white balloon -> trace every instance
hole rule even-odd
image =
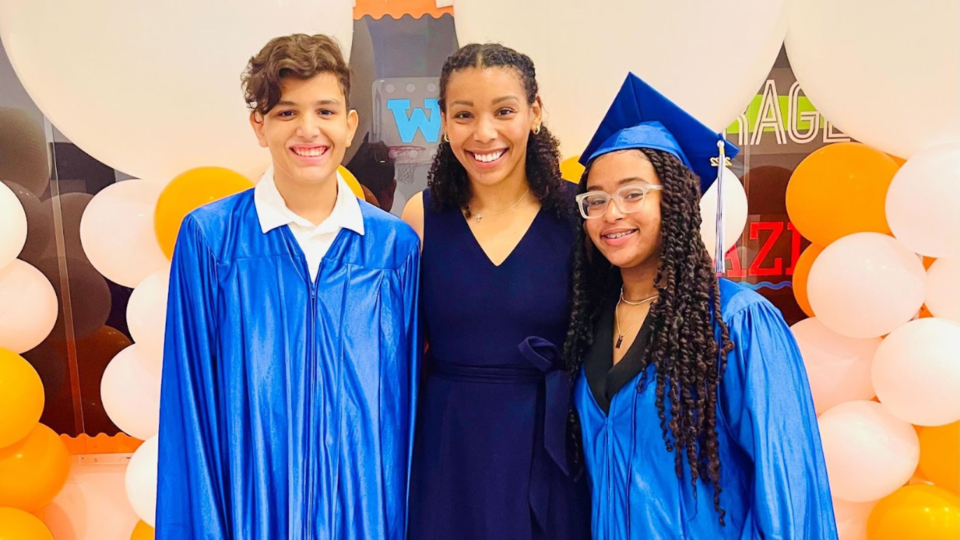
[[[582,152],[627,74],[631,70],[718,133],[740,115],[761,87],[779,52],[786,29],[787,13],[785,0],[689,0],[681,2],[650,0],[619,0],[589,4],[589,16],[584,16],[587,5],[581,0],[454,0],[455,22],[459,43],[498,41],[529,56],[535,61],[538,81],[548,115],[546,124],[561,140],[565,157]]]
[[[927,271],[927,289],[925,303],[926,307],[935,317],[948,319],[960,323],[960,259],[937,259]]]
[[[157,495],[158,453],[158,439],[156,435],[143,442],[132,457],[128,465],[125,480],[127,495],[131,505],[140,519],[152,527],[155,526]]]
[[[8,349],[15,353],[23,353],[39,345],[50,333],[56,323],[58,314],[58,301],[53,286],[41,272],[26,262],[16,259],[0,270],[0,347]]]
[[[176,0],[160,2],[130,2],[122,0],[91,0],[80,3],[37,0],[28,2],[0,2],[0,36],[15,71],[34,102],[60,131],[87,153],[110,166],[137,177],[169,181],[182,172],[200,166],[224,166],[255,178],[265,170],[270,155],[259,147],[248,123],[248,111],[238,82],[248,60],[272,38],[293,33],[329,34],[338,40],[348,59],[353,29],[352,3],[348,0],[291,0],[266,5],[255,0]]]
[[[746,225],[748,214],[748,207],[747,196],[741,181],[729,168],[725,168],[723,184],[723,208],[724,230],[723,247],[725,252],[736,245],[740,238]],[[716,241],[716,218],[718,198],[718,185],[716,181],[703,195],[700,201],[700,207],[702,220],[701,229],[701,237],[710,255],[714,256]]]
[[[86,206],[81,220],[79,234],[84,251],[93,266],[106,277],[116,283],[131,288],[136,287],[145,277],[163,267],[168,262],[156,238],[154,212],[159,196],[164,186],[158,183],[139,180],[129,180],[113,184],[99,192]]]
[[[926,274],[921,261],[916,255],[892,237],[877,233],[856,233],[842,238],[827,246],[813,263],[808,279],[808,296],[812,309],[823,324],[835,332],[848,337],[869,338],[885,335],[914,317],[923,304],[926,282]]]
[[[960,35],[955,24],[960,18],[960,4],[954,0],[927,0],[919,10],[916,5],[900,0],[803,0],[793,3],[789,27],[786,37],[786,48],[792,69],[803,90],[817,109],[828,119],[857,140],[903,158],[909,158],[920,150],[943,142],[960,141],[960,86]]]
[[[855,503],[834,499],[833,502],[839,540],[867,540],[867,522],[870,514],[877,501],[861,503]]]
[[[131,336],[154,369],[158,371],[162,363],[168,289],[169,285],[169,265],[152,274],[142,281],[132,293],[127,306],[127,321]]]
[[[113,358],[104,371],[101,382],[101,398],[105,412],[114,424],[130,436],[143,440],[148,439],[159,432],[160,393],[161,379],[159,373],[151,368],[151,359],[145,357],[136,343],[124,349]]]
[[[871,366],[874,355],[882,340],[878,337],[865,339],[842,336],[828,329],[817,317],[803,320],[793,325],[791,329],[798,344],[804,361],[817,414],[821,413],[841,403],[858,400],[869,400],[875,396],[871,376]]]
[[[5,185],[0,182],[0,269],[18,257],[26,241],[27,235],[27,219],[24,209],[16,195]]]
[[[919,438],[911,425],[896,418],[880,404],[872,401],[852,401],[832,408],[819,417],[820,435],[833,498],[855,503],[876,501],[892,493],[910,479],[919,462],[920,453]]]
[[[874,358],[872,377],[877,396],[892,414],[904,421],[923,426],[940,426],[960,420],[960,325],[943,319],[926,318],[912,321],[897,329],[884,339]]]
[[[885,208],[888,223],[895,237],[911,250],[930,257],[960,258],[960,200],[960,144],[941,146],[921,151],[907,161],[897,172],[888,189]]]

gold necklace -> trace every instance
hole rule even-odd
[[[619,299],[615,308],[615,321],[618,337],[615,348],[619,349],[621,347],[625,334],[641,323],[646,317],[642,317],[627,329],[627,332],[623,332],[620,327],[619,320],[619,309],[621,302],[634,306],[645,304],[657,298],[658,294],[651,295],[636,302],[630,302],[625,299],[623,295],[623,287],[621,287],[620,299]]]
[[[488,216],[495,216],[503,214],[517,206],[526,196],[530,192],[529,187],[515,202],[505,209],[495,213],[491,214],[485,214]],[[474,216],[476,221],[478,224],[485,215],[476,214]]]

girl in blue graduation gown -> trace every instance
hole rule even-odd
[[[837,533],[814,409],[800,353],[780,313],[762,297],[741,285],[717,278],[700,235],[699,195],[715,180],[719,136],[631,74],[583,156],[586,167],[576,199],[583,219],[584,249],[575,257],[574,310],[566,350],[578,375],[573,395],[582,433],[582,455],[592,494],[592,537],[596,540],[659,539],[836,539]],[[726,155],[732,158],[738,149],[723,142]]]

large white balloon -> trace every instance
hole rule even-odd
[[[886,337],[875,354],[872,372],[873,383],[878,397],[890,412],[902,420],[916,425],[929,426],[945,425],[960,420],[960,325],[950,321],[933,318],[913,320]]]
[[[145,278],[132,293],[127,306],[127,321],[131,336],[151,365],[149,368],[159,372],[162,363],[167,301],[169,282],[169,265]]]
[[[134,176],[168,182],[181,172],[200,166],[223,166],[257,178],[266,167],[270,156],[258,145],[248,123],[248,113],[240,88],[240,76],[249,58],[257,53],[271,38],[298,32],[311,34],[322,33],[335,36],[349,59],[353,25],[351,0],[294,0],[263,2],[255,0],[175,0],[159,2],[132,2],[121,0],[91,0],[80,3],[51,0],[36,0],[28,2],[0,2],[0,37],[17,75],[40,110],[74,143],[100,161]]]
[[[898,170],[888,189],[885,208],[888,223],[894,235],[908,248],[918,253],[935,258],[945,257],[960,258],[960,166],[960,143],[936,147],[922,151],[911,158]]]
[[[843,402],[859,400],[869,400],[875,396],[871,378],[871,365],[876,351],[882,340],[878,338],[852,338],[840,335],[825,327],[817,317],[803,320],[793,325],[791,329],[800,349],[804,361],[817,414],[821,413]]]
[[[25,244],[27,236],[27,219],[24,209],[16,195],[5,185],[0,182],[0,268],[4,267],[17,257]]]
[[[145,357],[137,344],[133,344],[119,352],[105,369],[101,381],[101,398],[104,410],[112,421],[124,432],[138,439],[145,440],[157,434],[159,429],[160,395],[160,374],[150,368],[151,359]]]
[[[533,58],[547,114],[546,124],[561,140],[565,157],[581,153],[627,74],[631,70],[714,130],[721,131],[740,115],[762,85],[779,52],[786,29],[786,0],[689,0],[675,3],[656,0],[617,0],[587,4],[578,0],[454,0],[455,22],[459,43],[498,41]]]
[[[824,116],[853,138],[905,159],[925,148],[944,142],[960,141],[960,72],[960,33],[956,30],[960,16],[960,4],[954,0],[927,0],[921,6],[900,0],[802,0],[793,3],[789,27],[786,37],[786,48],[792,69],[805,93]]]
[[[158,436],[153,436],[143,442],[132,457],[128,465],[125,480],[127,496],[132,507],[140,519],[152,527],[155,526],[155,520],[157,496],[158,460]]]
[[[926,307],[934,316],[951,320],[960,323],[960,259],[937,259],[927,271],[927,289],[925,303]]]
[[[739,179],[729,168],[725,168],[723,184],[723,216],[724,222],[723,247],[725,252],[737,244],[745,228],[748,216],[748,205],[747,196],[742,183]],[[700,201],[700,207],[702,220],[701,229],[701,237],[710,255],[714,256],[716,241],[716,217],[718,202],[718,185],[716,181],[703,195]]]
[[[926,274],[921,261],[916,255],[892,237],[877,233],[856,233],[842,238],[827,246],[814,262],[808,278],[808,296],[812,309],[823,324],[835,332],[849,337],[872,338],[887,334],[914,317],[923,304],[926,281]]]
[[[154,220],[154,210],[160,194],[164,186],[159,183],[138,180],[118,182],[102,190],[89,202],[84,211],[80,225],[80,239],[85,253],[93,266],[106,277],[114,282],[129,288],[135,287],[146,277],[164,266],[168,262],[157,241]]]
[[[827,411],[819,417],[820,435],[833,498],[855,503],[876,501],[892,493],[910,479],[919,462],[920,450],[918,435],[911,425],[896,418],[880,404],[872,401],[854,401],[841,404]]]
[[[53,286],[39,270],[25,262],[16,259],[0,270],[0,346],[19,354],[30,350],[42,342],[49,334],[57,321],[58,309],[58,301]]]

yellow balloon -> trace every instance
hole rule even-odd
[[[349,187],[356,197],[362,200],[366,197],[360,183],[352,173],[348,169],[341,165],[338,169],[339,174],[343,177]]]
[[[560,165],[560,169],[562,178],[573,183],[578,184],[585,169],[585,167],[578,162],[580,156],[573,156],[573,157],[563,160]]]
[[[960,497],[939,487],[922,484],[916,484],[903,487],[879,502],[872,510],[867,523],[867,540],[905,540],[909,539],[936,540],[956,540],[960,535]]]
[[[0,411],[4,411],[0,415],[0,448],[9,446],[25,438],[38,423],[44,407],[44,391],[41,379],[32,365],[20,356],[6,349],[0,348]]]
[[[0,540],[53,540],[53,537],[46,525],[36,517],[25,511],[14,508],[0,508]]]
[[[921,450],[919,468],[925,477],[939,487],[943,488],[956,493],[960,492],[960,423],[956,423],[935,427],[923,427],[919,429],[919,437]]]
[[[244,176],[231,170],[219,167],[201,167],[184,172],[172,180],[160,194],[155,211],[155,229],[158,241],[167,258],[171,260],[180,226],[187,214],[199,207],[253,187],[253,183]]]
[[[51,502],[63,487],[69,474],[70,458],[67,448],[57,434],[43,424],[37,424],[26,438],[10,446],[0,449],[0,506],[14,507],[32,511],[38,510]]]
[[[155,540],[155,529],[142,521],[139,521],[131,534],[130,540]]]

